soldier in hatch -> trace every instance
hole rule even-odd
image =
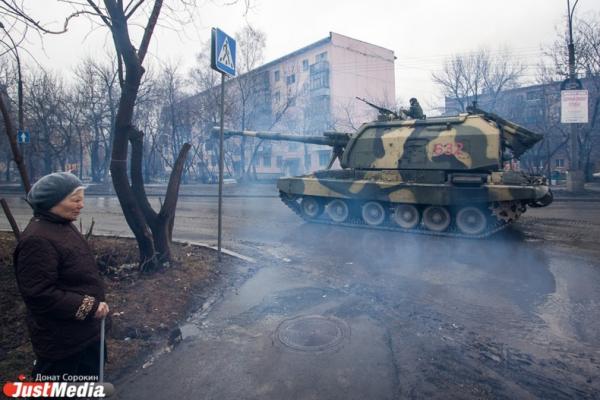
[[[410,101],[410,107],[406,114],[411,118],[416,119],[425,119],[425,115],[424,114],[421,106],[416,98],[411,98]]]

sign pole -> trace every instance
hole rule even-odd
[[[211,29],[211,68],[221,73],[221,87],[220,120],[219,149],[219,171],[218,204],[218,242],[217,246],[218,254],[218,261],[220,262],[222,258],[222,197],[224,169],[224,117],[225,75],[235,76],[236,68],[235,69],[236,51],[236,41],[218,28]]]
[[[567,177],[567,192],[580,192],[584,190],[584,183],[585,183],[583,171],[580,164],[579,157],[578,135],[575,123],[571,123],[570,132],[570,160],[569,173]],[[572,30],[573,16],[578,0],[574,4],[572,8],[570,4],[570,0],[567,0],[568,14],[569,41],[568,46],[569,82],[569,89],[575,89],[578,83],[578,89],[581,89],[581,84],[576,78],[576,73],[575,68],[576,64],[575,59],[575,48],[573,40]]]
[[[218,260],[220,263],[222,256],[221,246],[222,242],[222,199],[223,181],[224,159],[224,92],[225,74],[221,72],[221,93],[220,112],[220,116],[219,153],[219,174],[218,197]]]

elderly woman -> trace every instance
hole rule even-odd
[[[27,308],[27,321],[34,352],[37,358],[33,370],[33,379],[60,380],[68,379],[64,375],[97,376],[99,371],[100,320],[108,314],[109,308],[105,301],[104,286],[88,243],[72,223],[77,219],[84,205],[84,188],[78,178],[70,173],[60,172],[44,176],[30,190],[27,200],[34,210],[34,215],[21,237],[14,254],[14,262],[18,286]]]

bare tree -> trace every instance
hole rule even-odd
[[[594,154],[600,154],[597,149],[600,144],[599,120],[600,114],[600,16],[596,14],[587,16],[573,22],[574,32],[576,71],[579,77],[583,77],[584,88],[588,90],[589,108],[588,112],[589,120],[588,124],[577,124],[577,136],[579,144],[579,156],[587,178],[591,178],[594,167],[591,162]],[[550,65],[544,65],[539,69],[552,80],[559,81],[567,78],[569,73],[567,48],[568,38],[568,33],[564,31],[556,41],[544,50],[551,61]]]
[[[432,74],[433,82],[439,85],[444,96],[454,101],[457,112],[464,112],[468,106],[477,101],[480,94],[487,94],[491,102],[485,106],[493,110],[502,91],[516,86],[525,69],[521,63],[511,57],[509,52],[505,50],[493,57],[488,50],[479,50],[479,51],[463,55],[454,55],[445,62],[441,72]]]
[[[136,237],[140,254],[140,267],[144,270],[149,270],[170,260],[170,242],[172,222],[175,212],[181,175],[190,145],[186,143],[182,148],[172,171],[164,201],[159,212],[154,211],[149,202],[145,192],[142,169],[143,160],[144,133],[134,126],[134,118],[136,103],[145,69],[143,66],[154,31],[163,10],[163,0],[143,0],[124,2],[120,0],[104,0],[102,4],[95,0],[86,0],[86,2],[67,2],[76,10],[65,19],[63,32],[73,16],[84,15],[90,16],[92,22],[105,26],[111,33],[117,56],[118,79],[121,89],[116,117],[110,168],[113,184],[127,222]],[[1,0],[0,12],[7,13],[28,27],[32,27],[41,32],[60,33],[60,30],[50,30],[35,17],[28,15],[22,4],[14,0]],[[141,28],[141,39],[135,43],[130,30]],[[176,12],[176,4],[170,4],[164,8],[167,14]],[[127,172],[129,144],[131,145],[130,180]],[[183,8],[187,7],[192,2],[180,1]]]
[[[10,99],[6,85],[0,86],[0,111],[3,117],[4,125],[4,129],[8,139],[13,158],[20,174],[23,187],[26,193],[29,192],[31,186],[26,166],[20,150],[17,144],[16,131],[16,127],[10,106]],[[24,39],[24,33],[19,41],[15,41],[3,23],[0,21],[0,28],[4,34],[0,39],[0,43],[7,49],[5,54],[13,54],[16,68],[17,96],[18,130],[23,130],[24,126],[23,99],[23,90],[22,67],[19,49],[21,43]],[[7,163],[7,171],[9,168],[10,163]]]
[[[104,63],[98,60],[87,58],[74,70],[78,81],[75,89],[78,93],[86,129],[90,131],[92,137],[88,144],[88,150],[90,157],[90,172],[93,182],[105,181],[108,174],[108,165],[110,158],[114,128],[114,122],[117,106],[117,98],[119,91],[115,62]]]
[[[30,75],[26,87],[26,93],[25,104],[28,111],[28,122],[31,130],[36,133],[31,140],[33,154],[29,156],[42,162],[41,168],[42,174],[48,174],[58,169],[62,170],[66,163],[67,157],[73,143],[73,133],[64,117],[67,106],[67,91],[61,78],[52,72],[41,69]],[[35,162],[32,158],[31,163]]]
[[[114,45],[117,53],[119,65],[121,89],[120,99],[115,121],[115,130],[110,169],[115,190],[121,205],[125,217],[137,240],[140,252],[140,263],[142,270],[152,269],[162,263],[170,261],[170,244],[172,221],[174,219],[180,181],[185,159],[191,146],[187,143],[183,146],[172,171],[164,201],[158,214],[151,206],[145,192],[142,169],[143,147],[143,133],[133,125],[135,106],[143,75],[145,71],[143,64],[155,28],[162,11],[163,0],[129,2],[126,6],[121,0],[104,0],[104,9],[91,0],[87,0],[95,13],[111,31]],[[146,10],[149,16],[145,24],[141,41],[135,47],[129,32],[130,22],[139,10],[144,8],[150,2],[150,8]],[[128,143],[131,143],[131,183],[127,173]]]
[[[577,28],[577,35],[581,37],[580,41],[581,43],[578,49],[579,59],[579,63],[583,69],[588,87],[589,95],[589,123],[581,127],[579,136],[581,157],[587,178],[591,178],[594,167],[591,162],[593,152],[597,150],[600,143],[599,121],[600,113],[600,17],[597,13],[596,16],[582,20]]]
[[[196,157],[202,181],[213,182],[217,175],[218,161],[218,147],[216,141],[212,134],[212,129],[219,124],[220,112],[220,75],[210,68],[210,42],[206,42],[202,47],[202,51],[197,56],[197,63],[191,72],[191,79],[198,94],[186,99],[187,107],[197,110],[192,123],[197,133],[194,153]],[[225,85],[224,118],[226,126],[233,126],[236,122],[234,118],[235,110],[235,94],[233,80],[226,80]],[[229,141],[225,143],[225,154],[234,151],[232,145]],[[231,168],[227,164],[225,168]]]
[[[239,118],[239,127],[241,130],[250,129],[254,129],[260,115],[265,113],[265,103],[269,87],[268,83],[269,79],[268,71],[253,71],[264,59],[264,49],[266,45],[266,36],[263,32],[248,25],[236,34],[239,51],[239,56],[237,66],[240,76],[235,81],[238,94],[237,98]],[[240,170],[239,177],[243,180],[247,177],[246,164],[246,145],[249,139],[245,136],[240,139],[239,155],[240,153]]]
[[[161,104],[158,112],[160,119],[160,136],[156,142],[163,151],[159,152],[165,162],[171,169],[176,158],[178,149],[186,142],[192,143],[192,127],[197,111],[192,109],[192,102],[185,100],[191,96],[185,90],[189,82],[184,77],[177,64],[170,63],[163,67],[155,83],[156,87],[157,104]],[[185,171],[189,170],[192,166],[194,157],[192,157],[192,161],[187,160]],[[182,179],[186,182],[189,174],[184,172]]]

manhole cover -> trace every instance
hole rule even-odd
[[[301,316],[286,320],[280,324],[275,333],[276,340],[288,348],[304,352],[320,352],[337,348],[349,334],[349,328],[343,321],[333,317],[315,316]]]

